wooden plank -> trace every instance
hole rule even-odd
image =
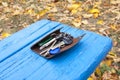
[[[26,28],[17,32],[11,36],[7,38],[3,39],[5,40],[0,41],[0,45],[3,47],[0,47],[0,51],[2,51],[6,49],[8,47],[21,41],[22,40],[23,40],[28,37],[32,34],[46,25],[51,21],[45,20],[40,20],[42,21],[37,21],[34,25],[34,23],[29,26]],[[21,33],[22,33],[22,34],[21,35]]]
[[[6,49],[7,51],[2,51],[2,54],[5,54],[5,56],[2,55],[4,57],[0,57],[0,60],[2,60],[0,63],[0,79],[3,80],[46,80],[69,80],[86,80],[87,78],[94,70],[100,62],[106,55],[109,50],[111,49],[112,45],[112,41],[108,37],[104,37],[92,32],[88,31],[79,30],[75,28],[73,28],[69,26],[53,22],[51,22],[47,21],[50,22],[45,24],[43,28],[41,26],[40,31],[38,27],[35,31],[31,34],[33,35],[25,36],[24,39],[22,38],[23,40],[26,39],[24,42],[21,42],[17,44],[20,47],[16,47],[15,43],[13,43],[13,46],[6,47]],[[64,52],[61,54],[52,59],[48,60],[36,54],[32,51],[30,50],[30,46],[36,42],[47,34],[58,28],[63,27],[61,26],[65,27],[61,30],[74,35],[72,36],[76,37],[84,33],[86,33],[85,37],[75,46],[69,50]],[[16,51],[13,50],[8,50],[14,48],[14,46]],[[9,39],[8,39],[4,39],[7,41],[8,40],[8,44],[9,43]],[[8,56],[8,51],[9,51],[9,57],[5,57]],[[20,32],[21,35],[24,35],[24,34]],[[18,42],[21,40],[17,40]],[[40,24],[41,22],[37,23]],[[34,25],[35,26],[36,22]]]
[[[29,53],[32,53],[31,50],[29,50],[30,49],[30,47],[33,43],[31,43],[30,45],[28,45],[29,46],[24,49],[24,50],[22,50],[16,54],[15,56],[13,56],[10,59],[6,60],[6,62],[3,63],[8,63],[11,62],[11,59],[12,59],[12,61],[16,61],[11,63],[11,64],[9,64],[8,66],[3,66],[2,68],[4,68],[4,69],[2,69],[0,77],[2,77],[3,78],[7,76],[7,73],[8,75],[12,75],[10,74],[11,73],[15,72],[16,75],[16,72],[14,70],[19,69],[19,67],[23,66],[25,64],[28,62],[28,60],[30,60],[31,59],[30,64],[32,60],[37,59],[35,57],[31,56]],[[62,31],[67,30],[69,29],[69,27],[63,28]],[[59,28],[64,26],[61,25],[55,29]],[[16,56],[20,56],[16,59]],[[37,55],[37,57],[40,57]],[[31,59],[31,57],[34,57]],[[20,64],[22,62],[23,64]],[[9,66],[9,65],[12,65],[12,66]],[[7,67],[8,69],[6,70]],[[40,30],[39,32],[41,32]],[[34,55],[35,53],[33,53]],[[10,72],[11,70],[12,72]],[[14,66],[13,63],[14,63]],[[26,58],[26,57],[28,57]],[[17,60],[17,59],[19,59]],[[19,61],[19,60],[21,60]],[[8,61],[10,61],[8,62]],[[24,58],[25,58],[25,59]],[[27,60],[27,61],[26,61]],[[43,61],[44,62],[44,61]],[[20,64],[20,65],[19,65]],[[42,64],[41,64],[42,65]],[[8,68],[9,67],[9,68]],[[5,71],[4,71],[5,70]]]
[[[37,39],[38,38],[42,37],[43,36],[47,33],[53,29],[57,26],[60,25],[59,23],[55,22],[52,23],[52,21],[49,25],[48,24],[46,29],[46,27],[42,27],[40,30],[39,32],[39,30],[34,33],[30,35],[28,36],[30,37],[28,37],[22,41],[17,44],[13,44],[13,45],[7,48],[6,49],[6,50],[1,51],[0,58],[0,63],[6,59],[13,55],[17,52],[19,51],[28,45],[33,41]],[[51,26],[53,27],[50,27]],[[26,31],[25,30],[25,32],[26,32]],[[40,31],[41,31],[41,32],[40,33]],[[41,35],[38,35],[39,34]],[[37,36],[36,37],[36,35],[37,35]],[[19,45],[19,46],[18,47],[18,45]],[[3,54],[4,54],[4,55],[3,56]]]

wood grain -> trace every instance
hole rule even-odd
[[[56,22],[54,22],[46,20],[41,20],[20,31],[5,39],[0,42],[0,80],[86,80],[104,58],[110,50],[112,46],[112,42],[110,38],[99,35],[95,33],[89,31],[81,30]],[[61,28],[59,27],[63,27],[62,31],[65,32],[70,33],[72,36],[77,37],[82,34],[85,33],[86,33],[85,37],[75,46],[59,55],[51,59],[46,59],[40,56],[33,52],[30,48],[33,44],[43,38],[43,37],[51,32],[56,29]]]

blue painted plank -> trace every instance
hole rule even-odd
[[[1,62],[0,63],[0,80],[44,80],[86,80],[89,76],[94,70],[98,65],[102,59],[106,56],[107,52],[111,49],[112,45],[112,41],[108,37],[104,37],[92,32],[88,31],[79,30],[75,28],[70,27],[66,25],[60,24],[58,23],[45,20],[46,22],[44,26],[44,30],[42,27],[35,27],[36,29],[32,32],[34,33],[27,33],[26,36],[18,38],[18,36],[15,43],[12,43],[12,46],[6,46],[5,51],[2,51],[2,54],[6,54],[4,56],[0,57]],[[48,60],[36,54],[32,51],[30,50],[30,46],[36,42],[47,34],[60,27],[62,26],[65,27],[61,30],[74,35],[72,36],[76,37],[84,33],[86,33],[85,37],[75,46],[69,50],[64,52],[61,54],[52,59]],[[10,43],[9,38],[7,38],[3,41],[5,45],[6,44],[7,44]],[[32,24],[34,25],[41,24],[41,22],[40,22]],[[17,39],[21,39],[20,38],[24,40],[24,42],[21,42]],[[23,34],[25,30],[23,30],[22,34],[21,32],[18,34],[23,35],[25,34]],[[19,47],[15,46],[16,42],[19,42],[18,45]],[[14,47],[15,51],[9,49],[13,49]],[[27,28],[32,28],[31,26]],[[28,34],[32,34],[33,35],[28,35]],[[15,37],[15,33],[13,36]],[[9,50],[9,53],[5,53],[8,52]],[[5,42],[5,40],[6,40],[6,43]],[[0,52],[2,49],[1,47],[1,49]]]
[[[14,61],[17,59],[15,56],[15,60],[14,59],[12,55],[13,60],[12,58],[12,60],[8,60],[11,58],[9,58],[5,61],[2,63],[1,62],[0,69],[1,67],[5,68],[7,62],[8,64],[12,62],[10,61]],[[18,53],[17,51],[16,55],[17,53],[20,58],[20,56],[25,57],[26,56],[25,53],[27,50],[23,49],[24,50],[22,55],[18,54]],[[40,36],[42,35],[38,35],[36,31],[36,34],[33,35],[38,36]],[[37,31],[41,33],[42,30]],[[51,25],[48,25],[45,27],[49,26]],[[56,29],[59,28],[58,26]],[[28,50],[30,48],[29,46]],[[23,56],[24,53],[25,56]],[[48,31],[48,33],[49,33],[49,32]],[[41,38],[42,38],[43,37],[41,37]],[[31,44],[30,43],[30,45],[31,45]],[[8,63],[8,61],[9,61],[9,62]]]
[[[10,67],[8,66],[7,67],[9,67],[6,71],[2,71],[0,77],[5,78],[7,76],[7,73],[8,75],[11,75],[11,73],[15,72],[16,75],[16,71],[15,70],[16,70],[16,68],[17,68],[18,71],[19,67],[23,66],[23,64],[19,65],[21,63],[21,61],[23,62],[25,62],[24,64],[27,62],[25,60],[20,60],[23,57],[24,59],[25,57],[30,57],[31,56],[32,57],[31,55],[29,55],[29,53],[32,53],[31,50],[29,50],[30,49],[30,45],[32,45],[32,44],[28,45],[29,46],[24,49],[24,50],[21,50],[20,52],[17,53],[18,55],[13,56],[11,58],[14,58],[15,59],[14,61],[16,60],[16,56],[19,56],[18,58],[20,58],[19,60],[20,60],[19,62],[17,61],[15,65],[12,65],[12,67],[11,66]],[[33,62],[32,61],[34,61],[34,56],[33,59],[30,62],[31,65],[33,65]],[[64,30],[68,30],[69,28],[67,27],[67,28],[64,28],[62,29],[63,32]],[[36,67],[39,67],[40,65],[42,65],[41,63],[40,65],[38,64],[39,62],[37,64],[36,63],[34,65],[36,64],[36,65],[39,65],[39,66],[36,66]],[[57,28],[64,27],[61,25],[55,29],[57,29]],[[27,69],[31,66],[27,66],[25,65],[25,67],[27,67]],[[32,73],[29,71],[29,73],[26,74],[28,75],[29,73]],[[25,55],[25,54],[28,54],[28,55]],[[8,60],[8,61],[11,61],[11,60]],[[6,62],[6,63],[9,63],[9,62]],[[31,69],[31,70],[34,70],[34,69]],[[40,33],[41,31],[39,31]],[[34,55],[35,53],[33,53]],[[20,54],[22,55],[20,56]],[[12,72],[10,72],[12,70]],[[39,57],[39,56],[36,56]],[[27,60],[28,61],[29,59]],[[4,68],[5,66],[3,67]],[[24,74],[24,71],[23,74]],[[43,61],[44,62],[44,60]],[[37,62],[35,61],[35,62]],[[16,66],[16,65],[18,65]],[[18,67],[18,66],[20,66]],[[15,67],[17,67],[15,68]],[[24,56],[23,55],[24,55]],[[28,55],[29,55],[29,56]],[[22,57],[21,56],[22,56]],[[21,58],[20,58],[21,57]],[[36,59],[36,58],[35,58]],[[31,64],[32,63],[32,64]],[[25,69],[26,70],[26,69]]]
[[[23,40],[31,35],[35,32],[43,27],[49,23],[51,21],[45,20],[40,20],[42,21],[37,21],[34,25],[34,23],[29,26],[26,28],[17,32],[11,36],[8,36],[10,37],[3,39],[5,40],[0,41],[0,45],[3,47],[0,47],[0,51],[2,51],[6,49],[6,48],[10,46],[18,43],[19,41],[20,43],[22,39]],[[21,33],[22,33],[22,34],[21,35]],[[1,53],[0,52],[0,54],[1,54]]]
[[[3,51],[2,50],[0,55],[1,57],[0,57],[0,63],[6,59],[15,54],[16,52],[20,51],[22,49],[31,43],[31,42],[34,41],[36,38],[42,37],[44,35],[48,32],[56,27],[56,26],[61,25],[58,23],[57,22],[54,22],[53,23],[51,22],[48,26],[47,28],[43,27],[40,29],[43,32],[37,31],[35,33],[32,34],[30,36],[25,39],[17,44],[15,44],[11,46],[9,48],[6,48],[6,50],[3,50]],[[51,26],[53,26],[52,28]],[[40,34],[39,36],[38,34]],[[18,45],[20,45],[18,46]],[[36,35],[37,35],[37,36]],[[38,37],[37,37],[38,36]],[[35,38],[36,37],[36,38]],[[4,54],[4,55],[3,54]]]

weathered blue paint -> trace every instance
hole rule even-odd
[[[102,36],[92,32],[88,31],[80,30],[57,22],[53,22],[48,20],[41,20],[20,31],[1,41],[0,42],[0,80],[86,80],[99,64],[107,54],[110,50],[112,46],[112,42],[110,38]],[[51,59],[46,59],[38,55],[31,50],[30,47],[35,43],[44,37],[44,36],[57,29],[61,27],[63,27],[61,31],[69,33],[73,36],[76,37],[84,33],[86,33],[86,34],[82,40],[76,45],[72,48],[55,57]]]

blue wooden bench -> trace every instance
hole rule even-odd
[[[112,46],[112,42],[110,38],[99,35],[95,33],[89,31],[81,30],[71,27],[67,25],[62,24],[58,22],[55,22],[47,20],[42,20],[32,24],[28,27],[20,31],[1,41],[0,42],[0,80],[86,80],[91,74],[103,59],[107,54],[110,50]],[[46,35],[59,28],[62,27],[63,27],[61,31],[69,33],[73,36],[76,37],[82,34],[82,33],[86,33],[86,34],[82,40],[76,45],[72,48],[53,58],[48,60],[49,59],[46,59],[33,52],[30,48],[32,45],[41,39]]]

